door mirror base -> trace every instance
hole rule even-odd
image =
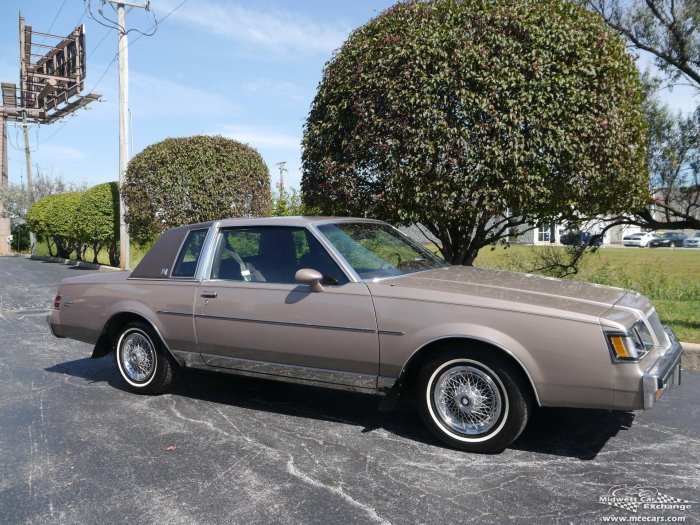
[[[324,288],[323,287],[320,282],[323,278],[323,275],[319,272],[315,270],[307,268],[304,268],[297,271],[295,275],[295,280],[297,283],[309,285],[310,292],[322,292]]]

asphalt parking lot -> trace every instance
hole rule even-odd
[[[60,279],[89,271],[46,262],[0,257],[0,523],[201,524],[258,523],[598,523],[608,516],[684,517],[689,524],[700,519],[700,372],[685,372],[682,386],[669,392],[653,411],[633,413],[553,409],[540,409],[520,439],[509,449],[498,455],[474,455],[443,448],[424,430],[413,405],[405,403],[392,413],[377,413],[377,397],[204,373],[188,373],[173,394],[144,398],[123,391],[110,357],[90,360],[90,345],[52,337],[44,320]],[[615,485],[654,487],[662,494],[694,502],[687,510],[630,511],[597,502]]]

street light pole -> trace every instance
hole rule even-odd
[[[124,184],[129,154],[128,149],[129,126],[128,111],[128,40],[125,19],[125,4],[117,3],[118,31],[118,59],[119,81],[119,154],[120,218],[120,269],[129,269],[130,251],[128,230],[124,218],[126,210],[122,189]]]

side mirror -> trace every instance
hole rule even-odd
[[[312,269],[304,268],[297,271],[295,275],[295,282],[303,284],[308,284],[311,292],[320,292],[324,289],[320,282],[323,278],[323,275],[319,272]]]

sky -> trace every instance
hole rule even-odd
[[[132,155],[165,138],[215,133],[250,144],[260,152],[269,167],[273,184],[279,180],[278,162],[286,162],[285,186],[300,187],[301,141],[304,124],[325,64],[354,28],[358,28],[395,2],[387,0],[297,0],[293,2],[258,0],[150,0],[151,13],[134,7],[127,15],[127,28],[148,31],[158,19],[156,34],[142,37],[136,30],[129,33],[129,100],[132,128]],[[106,21],[98,13],[99,8],[108,19],[117,19],[113,8],[99,0],[91,0],[92,18],[84,0],[1,0],[0,5],[0,81],[19,83],[18,16],[20,12],[35,31],[67,36],[78,24],[86,24],[87,54],[87,74],[84,93],[101,93],[102,100],[57,123],[30,127],[33,171],[62,176],[65,180],[92,185],[118,179],[118,103],[117,32],[98,23]],[[12,122],[8,128],[9,182],[26,182],[22,130]],[[662,93],[662,99],[674,110],[689,112],[699,101],[690,89],[678,88]]]

